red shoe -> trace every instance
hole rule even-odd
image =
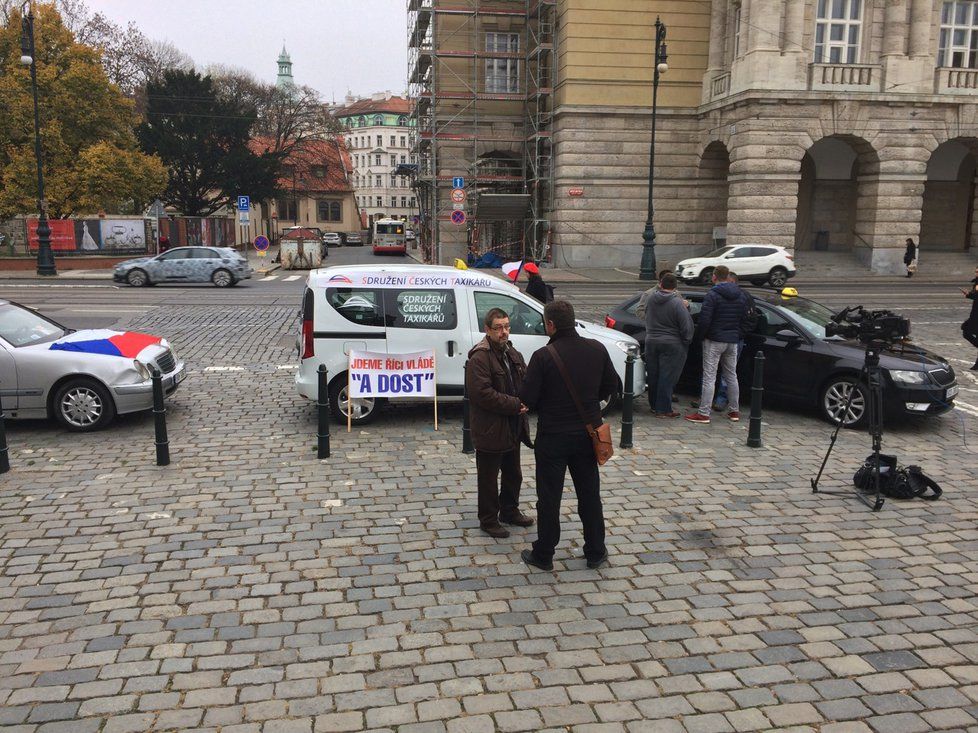
[[[693,413],[688,413],[684,416],[685,420],[696,423],[708,424],[711,422],[711,418],[702,414],[698,412]]]
[[[740,415],[738,411],[732,411],[728,413],[728,418],[733,422],[740,422]]]

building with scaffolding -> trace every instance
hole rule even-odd
[[[529,256],[558,266],[617,267],[638,272],[648,206],[654,25],[658,16],[667,27],[668,67],[658,90],[654,216],[659,267],[703,252],[718,242],[779,244],[818,261],[817,251],[883,272],[900,270],[905,237],[914,237],[925,251],[970,258],[978,248],[978,49],[978,0],[619,0],[409,0],[409,71],[419,168],[416,178],[428,261],[449,262],[454,257],[495,251],[505,259]],[[458,177],[464,178],[464,192],[452,194]]]
[[[409,0],[409,78],[418,172],[415,184],[422,214],[420,242],[428,261],[443,262],[472,253],[492,251],[507,259],[527,254],[539,260],[547,257],[550,230],[549,213],[553,196],[552,111],[556,0]],[[455,191],[459,182],[463,193]]]

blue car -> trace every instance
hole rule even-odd
[[[113,272],[114,281],[127,283],[132,286],[138,287],[170,282],[211,283],[218,287],[228,287],[252,276],[252,268],[241,254],[231,248],[217,247],[190,246],[170,249],[156,256],[127,260],[116,265]]]

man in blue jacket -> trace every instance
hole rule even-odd
[[[686,414],[685,419],[692,422],[709,424],[714,394],[718,366],[728,386],[728,416],[731,421],[739,421],[739,386],[736,373],[738,348],[742,335],[746,331],[751,308],[749,298],[735,282],[728,282],[729,268],[721,265],[715,268],[713,275],[714,285],[705,297],[697,325],[696,335],[702,339],[703,369],[701,393],[698,412]]]

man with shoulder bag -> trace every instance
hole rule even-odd
[[[595,340],[583,338],[576,332],[574,309],[568,301],[556,300],[545,305],[544,322],[550,341],[547,347],[537,350],[531,358],[520,393],[520,400],[538,414],[538,428],[535,443],[538,537],[530,550],[524,550],[520,557],[529,565],[547,571],[553,570],[552,558],[560,537],[560,506],[566,473],[569,468],[578,500],[578,512],[583,525],[584,553],[588,568],[595,569],[608,562],[598,466],[610,456],[612,446],[609,427],[602,423],[599,403],[618,391],[619,380],[605,347]]]

